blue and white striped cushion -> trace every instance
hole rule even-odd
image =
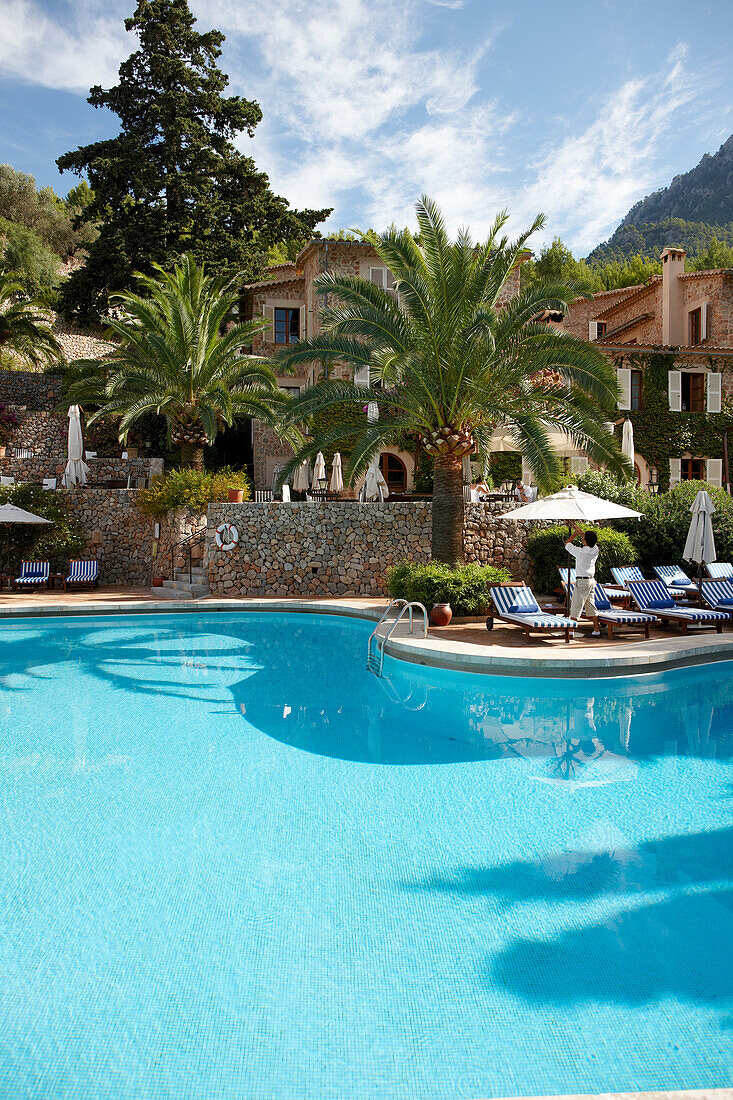
[[[654,572],[665,585],[668,588],[679,588],[684,589],[694,587],[693,581],[687,576],[681,568],[674,566],[654,566]]]
[[[491,588],[491,595],[495,605],[501,614],[514,613],[527,614],[540,612],[539,606],[531,590],[525,586],[517,587],[501,587]]]
[[[716,611],[675,606],[664,607],[664,603],[671,604],[668,591],[660,581],[638,583],[630,582],[629,588],[636,604],[642,609],[663,618],[670,614],[677,618],[693,622],[728,620],[730,616],[726,613]],[[663,606],[652,606],[657,603]]]
[[[724,606],[727,608],[733,606],[733,582],[726,580],[702,580],[702,594],[704,601],[714,608]]]
[[[50,573],[50,565],[49,561],[35,562],[22,561],[21,564],[21,571],[20,576],[16,579],[16,583],[39,583],[37,582],[48,580]]]
[[[599,611],[599,619],[603,622],[626,625],[652,623],[657,621],[656,616],[650,613],[646,613],[636,612],[618,609],[614,609],[607,611]]]
[[[551,627],[573,629],[577,626],[577,622],[563,616],[547,613],[540,612],[536,614],[507,614],[506,618],[511,618],[524,625],[540,629]]]
[[[733,567],[730,563],[718,562],[713,563],[708,563],[706,566],[707,571],[710,578],[724,580],[733,579]]]
[[[66,578],[66,583],[81,582],[91,582],[97,579],[98,565],[97,560],[71,560],[69,566],[69,572]]]
[[[638,566],[627,566],[625,567],[612,567],[612,574],[617,584],[625,587],[629,581],[639,582],[643,582],[645,578],[643,574]]]

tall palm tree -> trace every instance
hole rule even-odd
[[[211,277],[187,254],[170,273],[156,265],[156,275],[139,277],[145,295],[122,293],[113,298],[114,313],[109,325],[116,346],[110,356],[99,364],[94,379],[82,378],[70,387],[65,402],[102,404],[88,419],[90,424],[101,417],[119,417],[119,440],[124,441],[133,424],[151,411],[167,417],[172,445],[181,447],[181,465],[203,468],[205,445],[212,444],[219,430],[231,424],[236,416],[249,416],[278,427],[285,398],[265,360],[244,354],[254,333],[264,326],[264,319],[237,323],[234,318],[239,295],[233,282]]]
[[[0,274],[0,358],[6,361],[21,361],[36,367],[61,358],[62,350],[50,327],[48,307],[39,299],[29,296],[20,283],[9,274]]]
[[[432,553],[437,560],[455,564],[463,559],[462,457],[471,453],[487,454],[489,438],[501,425],[529,463],[541,487],[549,486],[562,471],[549,441],[550,430],[563,429],[594,460],[615,470],[626,469],[617,446],[604,424],[618,397],[616,373],[598,349],[537,319],[547,310],[559,310],[581,291],[572,287],[536,282],[501,307],[502,292],[531,234],[545,224],[542,215],[513,243],[500,235],[508,215],[499,214],[486,241],[477,247],[466,229],[451,244],[439,208],[425,197],[416,206],[420,237],[393,229],[381,235],[375,248],[394,276],[395,295],[364,279],[332,272],[318,277],[317,292],[328,295],[329,306],[322,313],[322,333],[285,349],[280,358],[285,369],[329,355],[356,369],[370,367],[370,387],[360,387],[344,382],[321,382],[295,399],[288,412],[289,419],[304,421],[325,409],[346,402],[379,402],[381,416],[358,433],[346,474],[353,483],[386,444],[407,432],[417,435],[424,450],[434,458]],[[315,446],[338,442],[337,428],[328,438],[301,447],[292,466],[310,455]]]

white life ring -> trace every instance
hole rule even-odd
[[[218,548],[224,551],[230,551],[239,543],[239,535],[237,527],[230,523],[222,523],[217,528],[215,534],[215,541]]]

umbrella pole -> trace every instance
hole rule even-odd
[[[574,560],[573,555],[569,554],[568,557],[569,561],[568,582],[566,588],[566,618],[570,617],[571,590],[570,573],[570,569]],[[572,534],[572,525],[568,522],[568,531],[570,537]]]

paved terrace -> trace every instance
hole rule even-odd
[[[733,625],[719,635],[713,630],[696,630],[685,636],[654,627],[647,642],[641,633],[623,634],[612,640],[590,638],[591,625],[584,626],[585,636],[565,644],[562,637],[533,636],[528,644],[521,629],[498,624],[489,634],[482,619],[439,629],[431,628],[427,639],[406,637],[403,631],[389,639],[385,653],[416,663],[483,673],[581,677],[640,674],[685,665],[733,659]],[[193,601],[160,600],[148,587],[101,587],[93,591],[0,592],[0,616],[126,613],[188,613],[226,611],[276,611],[336,614],[377,620],[386,605],[384,599],[360,598],[223,598],[210,596]]]

